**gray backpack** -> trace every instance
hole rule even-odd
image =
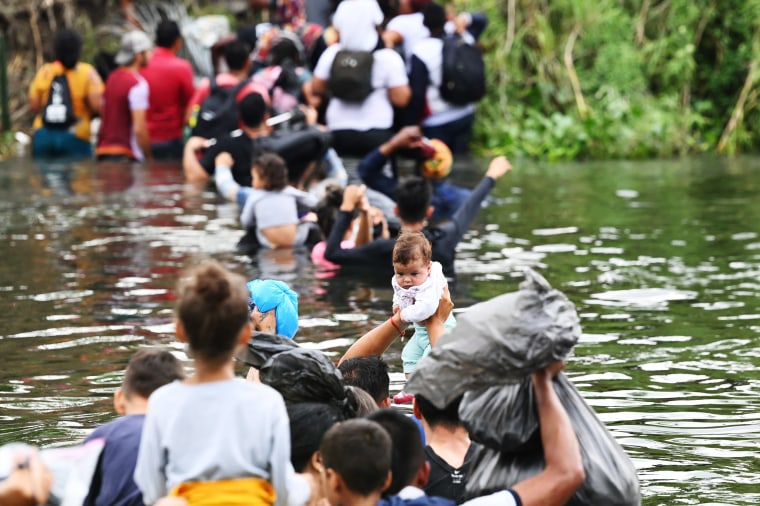
[[[361,103],[373,92],[372,81],[373,52],[367,51],[359,51],[339,50],[336,55],[332,65],[328,84],[332,96],[351,103]]]

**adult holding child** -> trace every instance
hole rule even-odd
[[[479,210],[483,201],[499,179],[512,169],[511,163],[502,155],[491,160],[484,177],[448,221],[432,226],[427,226],[427,220],[433,213],[435,209],[431,206],[432,190],[428,182],[420,177],[409,177],[399,181],[395,190],[396,211],[403,229],[423,232],[432,245],[432,260],[440,262],[444,273],[448,277],[453,277],[456,247]],[[324,258],[338,265],[365,266],[377,269],[379,265],[386,265],[389,272],[392,264],[391,260],[395,239],[377,239],[371,243],[349,249],[341,248],[341,242],[353,217],[353,213],[361,199],[362,191],[359,186],[349,185],[345,190],[339,214],[329,236]]]

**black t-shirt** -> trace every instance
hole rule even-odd
[[[459,505],[463,500],[467,477],[475,448],[475,444],[471,444],[465,456],[462,466],[458,468],[454,468],[436,454],[434,450],[429,446],[425,446],[425,456],[430,465],[430,472],[427,485],[424,490],[427,495],[443,497],[453,500]]]
[[[252,139],[241,130],[236,131],[218,138],[216,143],[205,150],[200,161],[201,165],[212,177],[215,171],[215,159],[218,154],[224,152],[228,152],[232,157],[234,161],[231,171],[234,179],[239,185],[247,187],[251,186],[252,181],[251,168],[256,148],[258,138]]]

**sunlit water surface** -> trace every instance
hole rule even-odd
[[[638,469],[645,505],[701,504],[760,505],[760,385],[758,335],[760,331],[760,158],[729,160],[710,159],[627,163],[590,163],[556,166],[521,163],[496,186],[493,203],[483,210],[459,248],[454,299],[458,309],[517,288],[524,266],[534,267],[576,304],[585,331],[568,364],[566,372],[628,453]],[[305,254],[273,251],[251,258],[234,253],[240,234],[235,207],[221,203],[213,191],[184,187],[178,167],[170,164],[136,167],[91,164],[41,165],[20,159],[0,164],[0,308],[0,443],[24,441],[45,446],[71,444],[113,416],[111,397],[129,357],[140,345],[164,344],[185,355],[172,333],[173,290],[180,270],[200,255],[213,257],[249,278],[270,277],[287,280],[300,294],[301,329],[296,340],[337,358],[357,336],[386,319],[390,311],[390,280],[343,274],[333,277],[316,272]],[[399,359],[401,342],[389,351],[395,390],[402,386]],[[455,175],[463,183],[474,184],[485,167],[478,164]]]

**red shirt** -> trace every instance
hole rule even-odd
[[[147,114],[147,122],[151,143],[161,142],[183,138],[184,115],[189,102],[195,91],[194,82],[194,76],[191,64],[187,61],[178,57],[170,50],[162,47],[156,47],[147,66],[140,70],[140,74],[147,80],[150,90],[150,104]]]
[[[132,125],[132,110],[147,110],[149,102],[149,88],[145,79],[139,74],[123,67],[119,67],[110,73],[105,85],[101,115],[101,122],[96,150],[96,155],[125,155],[141,161],[144,156],[137,144]]]

